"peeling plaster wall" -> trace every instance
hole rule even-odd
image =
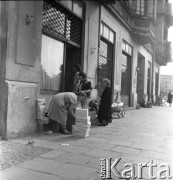
[[[36,83],[27,83],[11,81],[7,81],[8,87],[8,107],[7,116],[7,136],[10,137],[14,137],[36,132],[36,109],[37,89],[38,87]]]
[[[9,6],[8,9],[9,14],[8,23],[8,41],[7,60],[7,64],[6,79],[8,80],[26,82],[40,82],[40,61],[41,43],[42,21],[42,1],[8,1]],[[31,15],[34,17],[29,25],[26,24],[26,16]]]
[[[42,1],[6,1],[7,6],[8,18],[8,32],[7,41],[6,70],[6,74],[5,79],[6,83],[8,100],[6,105],[7,115],[6,119],[7,127],[7,137],[14,137],[26,134],[35,132],[37,124],[36,123],[36,107],[35,105],[39,90],[40,74],[40,67],[41,45],[42,23]],[[32,14],[33,18],[30,24],[26,25],[26,16]]]

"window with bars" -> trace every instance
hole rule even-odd
[[[113,57],[113,44],[108,41],[107,41],[103,38],[101,38],[100,42],[99,53],[98,70],[98,74],[97,78],[98,88],[99,95],[100,97],[105,87],[104,86],[102,82],[103,82],[103,78],[106,78],[110,80],[111,83],[112,81],[112,69],[113,61],[112,63]]]
[[[54,34],[65,38],[78,44],[79,46],[81,43],[82,23],[82,20],[69,11],[68,11],[62,6],[55,1],[56,0],[51,1],[45,0],[43,6],[43,14],[42,25],[43,31],[48,31]]]
[[[139,15],[144,15],[145,5],[144,0],[137,0],[136,9],[136,13]]]

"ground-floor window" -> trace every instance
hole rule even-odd
[[[43,2],[42,33],[43,31],[42,40],[42,50],[41,61],[42,71],[41,82],[40,82],[42,90],[59,92],[66,91],[70,91],[72,82],[73,72],[73,68],[74,64],[81,64],[81,55],[82,33],[82,26],[83,22],[82,18],[83,10],[83,2],[75,2],[71,1],[67,2],[61,1],[54,1],[44,0]],[[71,8],[68,8],[68,4],[72,4]]]
[[[62,69],[64,53],[64,43],[61,42],[47,36],[43,35],[42,36],[42,42],[41,61],[41,67],[42,71],[41,82],[41,89],[43,90],[47,90],[60,91],[61,87],[60,87],[62,83],[61,84]]]

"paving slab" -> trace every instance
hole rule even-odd
[[[55,159],[59,160],[58,161],[71,164],[82,165],[84,166],[85,165],[94,158],[90,157],[92,156],[83,155],[74,153],[66,153],[62,155]]]
[[[43,158],[35,158],[35,159],[27,161],[27,162],[22,163],[16,166],[23,168],[32,170],[42,172],[51,174],[51,172],[52,170],[57,168],[63,165],[64,165],[64,163],[54,160],[47,159]]]
[[[96,170],[92,168],[82,166],[71,164],[66,164],[64,165],[59,167],[59,168],[52,170],[51,174],[57,175],[64,178],[67,178],[79,180],[87,180],[92,174],[96,172]]]
[[[57,150],[53,150],[51,151],[50,151],[47,153],[41,155],[40,157],[51,159],[56,159],[61,155],[67,153],[64,151]]]
[[[52,175],[40,172],[30,170],[18,167],[13,167],[8,169],[7,169],[3,171],[0,171],[0,179],[3,180],[62,180],[62,178],[57,176]]]

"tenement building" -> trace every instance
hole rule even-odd
[[[171,91],[173,92],[173,75],[160,75],[160,92],[161,96],[162,96],[167,98],[167,96],[170,90]]]
[[[13,137],[29,133],[35,132],[37,127],[36,120],[36,100],[39,98],[45,98],[48,105],[52,96],[60,92],[71,91],[72,82],[73,68],[74,64],[80,64],[88,79],[92,84],[93,88],[97,87],[99,96],[103,92],[102,78],[108,78],[111,82],[111,86],[113,94],[112,99],[113,101],[117,99],[123,101],[125,106],[130,107],[135,107],[138,102],[141,106],[148,102],[154,102],[160,92],[159,79],[159,67],[165,64],[171,60],[170,52],[170,43],[167,39],[168,28],[172,25],[171,5],[165,0],[82,0],[78,1],[74,0],[45,0],[41,1],[0,1],[0,33],[1,37],[0,60],[0,131],[1,136]]]

